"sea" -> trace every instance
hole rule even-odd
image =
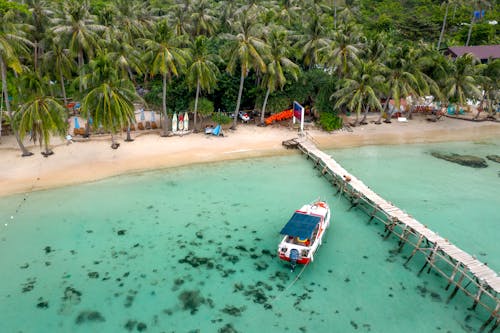
[[[398,243],[392,236],[384,240],[382,223],[368,223],[369,216],[351,206],[305,157],[298,152],[290,155],[179,167],[123,175],[94,182],[0,198],[0,332],[300,332],[476,332],[490,315],[479,306],[471,311],[472,301],[461,292],[447,303],[451,290],[445,290],[447,282],[433,271],[417,274],[425,260],[419,253],[404,267],[409,248],[397,253]],[[432,152],[467,154],[483,157],[500,153],[500,140],[428,144],[371,146],[326,151],[348,170],[382,196],[495,270],[500,272],[500,221],[498,215],[500,204],[500,164],[488,160],[488,168],[476,169],[434,158]],[[319,197],[331,206],[333,219],[313,262],[294,271],[276,256],[281,229],[295,210]]]

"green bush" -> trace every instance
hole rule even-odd
[[[213,102],[204,97],[198,99],[197,112],[200,116],[207,116],[211,115],[214,111],[214,106]],[[194,112],[194,107],[195,101],[194,99],[190,101],[189,106],[189,110],[193,112]]]
[[[320,116],[319,123],[323,130],[327,131],[331,131],[342,128],[343,124],[343,119],[332,113],[328,112],[322,112],[324,113],[320,113]]]
[[[230,117],[225,114],[219,113],[215,113],[214,115],[213,113],[212,119],[215,123],[222,124],[222,125],[231,123],[232,120],[231,117]]]

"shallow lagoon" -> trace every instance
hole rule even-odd
[[[355,210],[348,211],[349,203],[335,194],[336,190],[325,181],[305,158],[297,154],[293,156],[202,165],[115,177],[99,182],[9,197],[1,199],[0,259],[3,279],[0,289],[0,308],[5,332],[219,332],[259,332],[263,331],[290,332],[336,331],[385,332],[417,331],[454,332],[477,329],[487,317],[479,307],[474,313],[466,309],[472,301],[460,294],[446,305],[445,281],[431,273],[416,276],[424,260],[416,256],[407,268],[402,267],[406,253],[396,254],[397,243],[394,239],[382,240],[383,227],[376,224],[367,225],[367,216]],[[275,257],[279,231],[295,209],[319,197],[327,199],[333,209],[334,220],[314,261],[294,283],[299,270],[293,273]],[[416,185],[407,183],[416,172],[404,172],[400,182],[384,187],[390,182],[375,180],[384,178],[370,166],[364,174],[360,165],[368,165],[366,157],[379,154],[375,159],[397,161],[398,153],[392,156],[373,147],[338,151],[334,154],[346,167],[391,200],[411,212],[422,222],[442,212],[441,208],[426,204],[411,206],[420,200],[401,201],[401,192],[391,190]],[[484,235],[484,257],[493,264],[499,246],[486,241],[494,236]],[[442,235],[457,228],[436,223]],[[468,222],[453,218],[454,223],[462,227]],[[483,239],[479,229],[473,228],[475,238]],[[467,236],[456,242],[465,249]]]

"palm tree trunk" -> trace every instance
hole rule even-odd
[[[4,97],[7,113],[11,121],[11,127],[14,133],[17,142],[22,152],[22,156],[24,157],[33,155],[33,153],[29,152],[25,147],[22,142],[18,132],[13,123],[13,114],[10,105],[7,87],[6,66],[3,59],[0,54],[0,68],[2,80],[2,92]]]
[[[38,43],[36,40],[34,43],[34,71],[37,72],[38,64]]]
[[[82,93],[83,91],[83,82],[82,82],[84,74],[83,65],[83,51],[80,46],[80,48],[78,54],[78,63],[80,75],[79,86],[79,92]]]
[[[64,82],[64,77],[62,72],[62,68],[59,68],[59,71],[61,86],[63,96],[64,106],[67,107],[67,99],[65,87]]]
[[[167,136],[168,130],[168,119],[166,101],[166,97],[167,79],[167,73],[163,74],[162,91],[162,109],[164,116],[164,126],[163,136]]]
[[[198,101],[200,89],[200,79],[198,78],[197,82],[197,86],[195,99],[194,112],[194,130],[196,133],[197,129],[197,115]]]
[[[126,142],[130,142],[134,141],[131,137],[131,128],[130,123],[127,128],[127,136],[125,140]]]
[[[363,116],[363,117],[360,123],[362,124],[366,124],[366,120],[368,111],[369,109],[369,105],[366,105],[364,109]]]
[[[449,1],[447,1],[445,13],[441,30],[438,42],[437,49],[440,50],[441,43],[443,39],[448,14],[449,6],[450,5]]]
[[[479,119],[480,114],[483,110],[483,105],[486,100],[487,96],[486,91],[483,95],[482,99],[478,107],[477,113],[475,117],[473,118],[475,119]]]
[[[474,22],[474,10],[473,12],[470,25],[468,33],[467,40],[465,46],[468,46],[469,44],[471,35]]]
[[[270,87],[268,87],[266,93],[262,109],[261,114],[260,124],[264,124],[265,112],[268,99],[268,98],[270,94]]]
[[[53,154],[54,153],[50,150],[48,140],[44,140],[45,142],[45,154],[44,154],[46,157]]]
[[[240,81],[239,91],[237,101],[236,108],[234,114],[234,118],[233,122],[232,129],[236,129],[238,116],[238,112],[240,107],[241,100],[243,88],[245,78],[245,74],[243,70],[242,71]]]

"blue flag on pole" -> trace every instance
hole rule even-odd
[[[299,120],[303,119],[302,118],[303,112],[303,107],[297,102],[293,102],[293,113],[295,118]]]

